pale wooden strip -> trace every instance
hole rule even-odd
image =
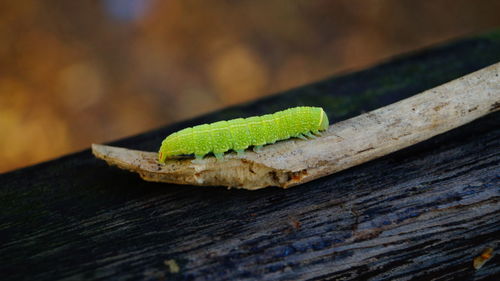
[[[332,125],[321,137],[308,141],[292,139],[264,147],[259,153],[248,151],[241,157],[234,154],[226,154],[223,160],[217,161],[213,156],[200,161],[189,159],[168,160],[165,165],[156,163],[157,153],[138,151],[96,144],[91,145],[95,156],[105,160],[111,165],[139,173],[143,179],[150,181],[175,183],[179,184],[225,186],[254,190],[268,186],[279,186],[285,188],[313,180],[351,167],[388,154],[422,141],[472,121],[482,116],[500,109],[500,62],[486,68],[393,104],[381,108]]]

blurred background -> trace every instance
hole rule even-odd
[[[500,0],[405,1],[401,0],[285,1],[98,0],[88,1],[41,0],[0,1],[0,173],[87,148],[93,142],[99,143],[118,139],[235,104],[245,102],[334,75],[365,68],[398,55],[468,35],[484,32],[500,26]]]

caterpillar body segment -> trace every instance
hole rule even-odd
[[[166,159],[173,156],[187,154],[194,154],[197,159],[201,158],[209,153],[213,153],[217,158],[221,158],[224,153],[230,150],[234,150],[240,154],[246,149],[252,145],[256,151],[265,144],[270,144],[293,137],[305,138],[305,136],[314,137],[312,134],[318,134],[319,132],[327,129],[329,125],[328,117],[321,107],[296,107],[270,114],[245,118],[241,118],[200,125],[184,129],[174,133],[165,138],[159,151],[159,162],[165,162]]]

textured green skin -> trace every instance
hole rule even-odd
[[[303,137],[304,134],[316,133],[327,129],[329,125],[328,118],[322,108],[316,107],[296,107],[266,115],[246,118],[240,118],[227,121],[221,121],[209,124],[205,124],[192,127],[181,130],[170,135],[163,141],[159,153],[159,161],[164,163],[167,158],[177,155],[188,154],[195,154],[196,158],[201,158],[211,152],[219,158],[225,152],[232,150],[241,152],[250,146],[260,146],[274,143],[279,140],[283,140],[293,137]]]

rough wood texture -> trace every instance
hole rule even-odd
[[[287,190],[269,188],[257,191],[229,191],[222,188],[205,188],[145,182],[136,175],[106,165],[88,150],[35,166],[0,175],[0,280],[7,280],[281,280],[382,280],[387,279],[498,280],[500,273],[499,245],[500,229],[499,209],[500,161],[500,113],[493,113],[474,122],[387,156]],[[164,136],[183,127],[241,116],[259,115],[286,106],[309,104],[324,106],[337,122],[397,101],[500,61],[500,37],[499,33],[467,40],[415,54],[362,72],[327,80],[247,105],[236,107],[117,142],[112,145],[154,152]],[[477,271],[473,269],[473,259],[489,247],[493,248],[494,256]]]
[[[470,122],[487,114],[500,110],[500,62],[488,67],[401,101],[332,125],[320,137],[306,141],[293,139],[266,146],[259,153],[247,151],[245,155],[225,154],[222,160],[209,157],[202,160],[182,159],[167,160],[165,164],[157,163],[158,153],[147,152],[93,144],[92,151],[95,156],[104,160],[109,164],[137,173],[144,179],[148,181],[207,186],[225,186],[253,190],[271,186],[278,186],[286,188],[307,182],[363,163],[409,146]]]

